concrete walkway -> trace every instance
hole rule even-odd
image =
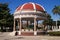
[[[60,40],[60,36],[45,36],[47,35],[43,36],[41,35],[39,36],[10,36],[8,35],[10,32],[1,33],[0,31],[0,40]]]

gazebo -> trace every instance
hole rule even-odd
[[[41,20],[46,20],[47,18],[47,13],[46,13],[44,8],[42,8],[44,7],[39,4],[30,2],[28,3],[26,3],[21,6],[17,7],[17,8],[14,13],[14,24],[13,31],[15,31],[15,33],[17,28],[18,34],[19,35],[20,35],[24,32],[27,32],[25,31],[22,31],[23,24],[24,22],[22,21],[26,21],[27,22],[27,26],[26,27],[28,26],[31,21],[33,21],[34,27],[33,28],[33,32],[32,30],[33,34],[36,35],[37,35],[37,28],[36,28],[38,24],[38,21]],[[29,32],[32,32],[30,31],[26,31]]]

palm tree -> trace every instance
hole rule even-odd
[[[56,14],[60,15],[60,6],[55,6],[52,11],[55,15]]]
[[[56,14],[60,15],[60,6],[55,6],[52,11],[54,15],[55,14],[58,15]],[[56,28],[57,26],[57,19],[56,21]]]

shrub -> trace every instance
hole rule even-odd
[[[53,32],[48,32],[49,35],[54,36],[60,36],[60,31],[57,31]]]

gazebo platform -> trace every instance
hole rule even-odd
[[[21,36],[33,36],[34,34],[34,32],[21,32]]]

